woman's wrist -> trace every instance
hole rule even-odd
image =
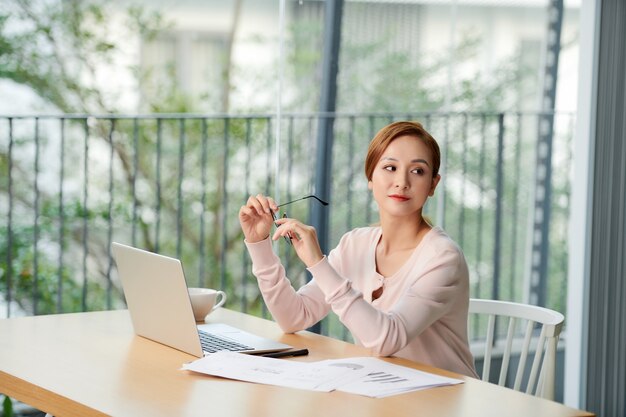
[[[245,242],[249,244],[253,244],[261,242],[266,240],[269,239],[269,234],[263,238],[252,238],[245,236],[244,237]]]
[[[307,270],[308,268],[312,268],[314,267],[322,261],[325,257],[324,255],[320,253],[319,256],[306,263]]]

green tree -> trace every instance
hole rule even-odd
[[[165,116],[157,119],[129,119],[105,116],[125,113],[119,104],[120,86],[109,84],[102,88],[101,81],[112,67],[134,74],[137,88],[155,76],[153,68],[123,67],[120,61],[125,42],[148,42],[170,26],[159,13],[132,6],[120,11],[119,5],[96,1],[31,2],[14,0],[2,4],[0,11],[0,77],[30,88],[57,112],[64,114],[103,115],[99,117],[69,117],[61,121],[66,141],[64,145],[49,132],[60,129],[43,120],[11,120],[13,157],[9,158],[8,144],[0,156],[0,170],[12,173],[1,178],[0,193],[12,203],[13,221],[10,226],[2,225],[1,263],[11,258],[11,264],[2,266],[3,290],[26,311],[40,313],[116,307],[121,301],[120,289],[110,281],[111,261],[108,257],[108,240],[111,235],[126,242],[135,239],[135,225],[139,246],[180,256],[186,265],[202,264],[206,273],[187,271],[192,283],[217,286],[220,275],[210,271],[230,271],[221,263],[225,252],[234,245],[242,246],[239,230],[232,223],[236,216],[236,205],[223,206],[227,190],[223,187],[227,161],[238,153],[246,139],[245,121],[216,118],[182,120]],[[67,180],[81,183],[89,193],[88,199],[79,192],[39,189],[35,195],[33,187],[39,177],[58,173],[47,171],[41,164],[33,170],[34,161],[30,158],[16,160],[15,153],[33,146],[36,141],[41,153],[50,148],[64,151]],[[143,105],[151,112],[168,113],[198,112],[196,99],[180,93],[173,81],[165,76],[157,94],[145,96]],[[255,136],[264,137],[266,121],[252,122]],[[228,47],[230,52],[238,23],[236,12]],[[115,169],[101,169],[100,161],[108,159]],[[107,201],[98,190],[115,190]],[[229,64],[224,74],[225,86],[230,85]],[[64,266],[57,258],[58,252],[67,253]],[[205,230],[199,231],[199,217],[206,220]],[[225,277],[230,288],[239,284],[232,279]],[[264,151],[264,143],[249,146]],[[184,205],[178,198],[184,188]],[[259,301],[252,298],[251,303],[259,309]],[[244,196],[234,195],[233,201],[241,201]],[[225,112],[229,106],[226,98],[222,104]],[[33,139],[32,130],[37,130],[39,137]],[[42,250],[42,246],[52,246],[53,250]],[[223,142],[228,134],[229,148]]]

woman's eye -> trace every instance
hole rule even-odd
[[[396,168],[393,166],[384,166],[383,169],[391,172],[395,171]]]
[[[412,171],[412,172],[418,175],[423,175],[424,173],[424,169],[420,168],[417,168]]]

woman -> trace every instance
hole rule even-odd
[[[251,196],[239,212],[239,218],[261,292],[272,315],[285,332],[293,332],[308,328],[326,316],[331,309],[351,332],[356,342],[371,349],[374,354],[381,356],[397,356],[474,377],[476,373],[467,340],[467,318],[469,298],[468,268],[461,250],[440,228],[431,226],[423,217],[422,210],[428,197],[433,196],[439,180],[440,152],[436,141],[418,122],[395,122],[381,129],[370,143],[365,163],[365,174],[379,210],[380,226],[359,228],[346,233],[327,257],[321,252],[315,229],[295,219],[285,218],[276,221],[278,227],[271,238],[289,237],[298,256],[312,274],[313,279],[297,291],[292,286],[278,257],[274,254],[269,236],[273,223],[272,211],[278,210],[274,199],[261,195]]]

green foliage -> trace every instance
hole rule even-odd
[[[118,32],[120,25],[137,36],[152,37],[166,25],[159,13],[150,12],[136,6],[129,7],[126,12],[120,13],[120,5],[106,2],[87,2],[74,0],[57,2],[31,2],[24,0],[12,0],[3,3],[0,13],[0,78],[4,78],[29,87],[63,113],[96,113],[116,111],[115,93],[101,91],[97,79],[103,76],[103,64],[114,64],[121,40]],[[123,15],[123,23],[114,19]]]
[[[11,399],[8,396],[4,396],[3,403],[3,412],[2,416],[7,417],[11,417],[14,415],[13,411],[13,407]]]
[[[83,285],[76,278],[79,268],[72,268],[68,260],[70,253],[65,255],[65,264],[60,263],[58,252],[61,248],[52,249],[51,245],[57,245],[60,241],[56,238],[59,233],[57,222],[58,216],[57,209],[46,204],[43,208],[37,226],[24,222],[12,222],[11,227],[11,245],[9,250],[9,231],[6,225],[0,226],[0,256],[2,260],[0,274],[0,285],[3,293],[7,295],[10,286],[12,300],[28,313],[47,314],[58,312],[73,312],[82,310],[82,297]],[[91,303],[86,307],[91,310],[100,310],[106,308],[106,299],[103,286],[97,282],[90,282],[89,287]],[[66,229],[65,234],[66,238],[62,242],[65,251],[70,244],[70,235]],[[6,265],[5,261],[8,257],[10,249],[11,263]],[[72,205],[65,215],[71,218],[72,209]],[[93,212],[85,216],[89,218],[94,216]],[[71,229],[71,224],[67,224],[67,229]]]

